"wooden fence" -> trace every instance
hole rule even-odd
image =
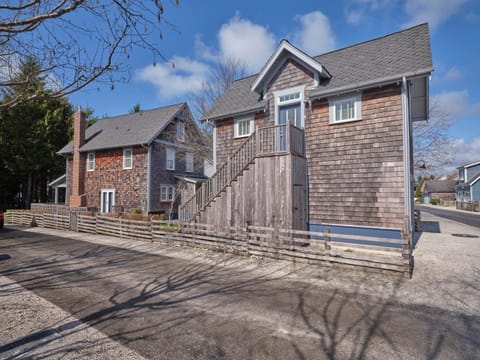
[[[480,201],[468,201],[460,202],[462,201],[457,201],[456,204],[456,208],[458,209],[475,212],[480,212]]]
[[[38,226],[50,228],[114,236],[124,238],[158,242],[170,245],[195,247],[244,255],[313,263],[323,262],[338,263],[397,271],[410,275],[411,249],[406,249],[403,240],[380,237],[351,235],[332,233],[330,228],[326,227],[323,232],[304,231],[250,226],[243,228],[231,228],[227,231],[220,232],[212,225],[193,223],[181,224],[174,222],[155,220],[143,221],[118,218],[99,215],[95,216],[72,212],[70,216],[47,213],[39,214],[29,211],[7,211],[5,218],[7,224],[30,226],[34,220]]]

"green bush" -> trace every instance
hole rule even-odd
[[[431,199],[430,202],[430,204],[435,205],[439,205],[440,203],[440,199]]]

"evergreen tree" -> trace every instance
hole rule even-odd
[[[2,154],[0,158],[0,184],[2,184],[2,201],[4,205],[28,208],[31,202],[47,202],[47,183],[65,172],[65,159],[55,153],[69,141],[72,135],[72,123],[73,109],[66,98],[53,98],[49,97],[50,92],[45,85],[46,80],[40,76],[42,72],[39,64],[35,59],[27,58],[20,64],[18,73],[13,85],[3,91],[2,101],[8,102],[11,98],[23,98],[21,105],[3,111],[0,115],[0,147]],[[32,94],[42,95],[30,100]]]

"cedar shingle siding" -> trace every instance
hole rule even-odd
[[[327,223],[369,225],[389,227],[402,227],[404,207],[402,111],[401,94],[400,86],[395,85],[380,89],[364,91],[362,97],[362,121],[329,125],[328,100],[314,101],[312,110],[306,118],[306,145],[308,164],[309,192],[309,222],[314,223]]]

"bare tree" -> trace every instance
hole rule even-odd
[[[139,47],[151,52],[154,65],[157,60],[166,60],[159,49],[158,41],[162,39],[162,28],[166,25],[175,31],[175,27],[164,17],[164,1],[156,0],[29,0],[5,0],[0,5],[0,89],[14,85],[14,78],[20,61],[26,58],[34,58],[40,63],[44,79],[51,89],[49,97],[62,97],[83,88],[95,81],[107,82],[113,90],[115,82],[129,80],[128,59],[133,49]],[[24,101],[40,97],[40,94],[31,94],[28,99],[14,98],[0,104],[0,108],[10,108]],[[178,6],[179,0],[169,0],[167,3],[174,7]]]
[[[413,135],[414,165],[415,171],[424,174],[430,174],[440,169],[445,166],[453,163],[455,156],[453,149],[453,139],[449,137],[448,132],[452,124],[452,120],[449,115],[441,111],[436,103],[432,103],[430,110],[430,119],[427,121],[415,122],[413,125]]]
[[[213,67],[209,73],[209,79],[203,83],[200,91],[196,93],[191,94],[192,106],[192,110],[197,118],[201,118],[207,114],[214,104],[227,89],[232,85],[234,81],[244,76],[245,76],[246,68],[244,63],[237,59],[232,57],[229,57],[222,59]]]

